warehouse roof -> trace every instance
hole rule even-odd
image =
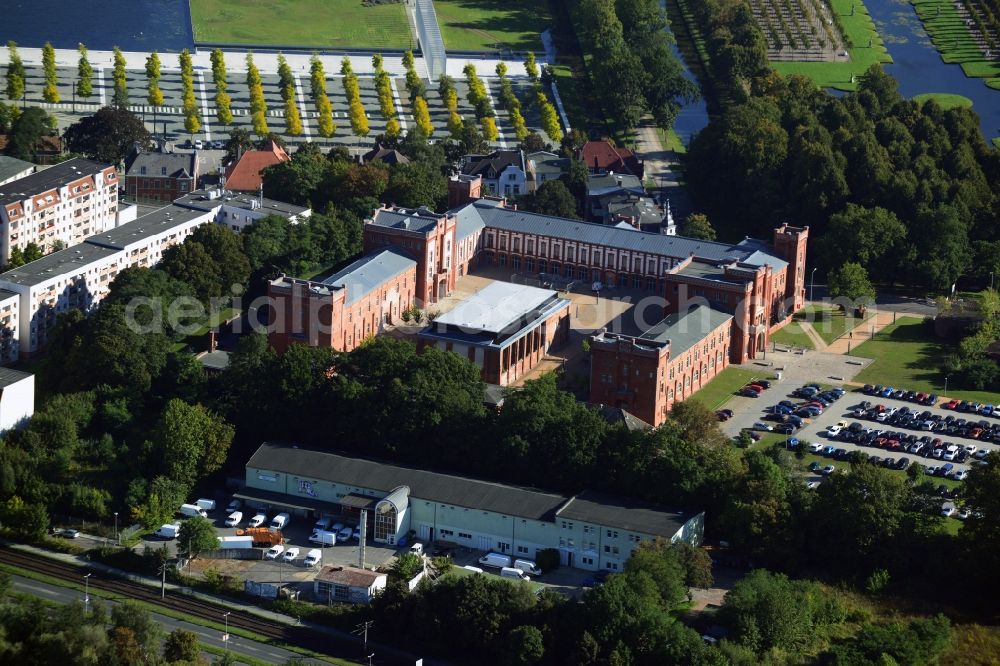
[[[112,166],[83,158],[74,158],[64,162],[51,166],[19,179],[0,186],[0,205],[23,200],[29,196],[55,189],[75,180],[96,174]]]
[[[173,153],[154,151],[156,152],[141,152],[135,155],[126,172],[127,176],[149,176],[179,178],[193,178],[197,171],[197,156],[196,152],[186,153]]]
[[[590,491],[583,491],[569,501],[556,515],[561,519],[575,520],[668,538],[672,537],[683,528],[689,517],[683,514],[670,512],[659,506],[633,499]]]
[[[27,171],[33,172],[36,168],[35,164],[5,155],[0,155],[0,183],[3,183],[9,179],[19,175]]]
[[[323,280],[322,284],[337,288],[347,289],[345,304],[349,306],[362,298],[373,290],[396,276],[416,267],[416,262],[399,250],[389,248],[367,255],[338,272]]]
[[[532,519],[551,519],[555,512],[567,499],[563,496],[486,481],[457,476],[324,452],[299,448],[286,444],[268,442],[261,445],[247,463],[247,467],[280,472],[310,479],[321,479],[390,493],[395,488],[406,485],[410,488],[410,497],[453,505],[490,511]]]

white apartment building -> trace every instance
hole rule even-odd
[[[0,433],[25,425],[34,412],[34,403],[35,375],[7,368],[0,368]]]
[[[247,194],[240,194],[222,190],[198,190],[174,201],[175,206],[213,212],[215,222],[229,227],[234,231],[239,232],[263,217],[270,215],[278,215],[289,219],[294,224],[309,217],[312,212],[309,208]]]
[[[45,252],[52,250],[57,240],[68,247],[83,242],[87,237],[114,227],[118,221],[118,177],[115,167],[81,158],[75,158],[0,186],[0,263],[7,264],[12,248],[24,249],[29,243],[35,243]]]
[[[14,363],[19,357],[19,335],[18,326],[19,304],[19,293],[0,289],[0,364]]]
[[[235,197],[211,196],[204,192],[197,192],[130,222],[89,236],[83,242],[45,256],[38,260],[0,274],[0,327],[7,326],[11,332],[7,334],[0,330],[1,363],[11,363],[20,356],[30,356],[43,348],[59,313],[77,309],[88,313],[107,295],[110,285],[121,270],[130,267],[151,267],[160,261],[165,250],[182,242],[203,224],[215,223],[224,224],[237,231],[266,215],[277,214],[295,221],[309,216],[310,209],[275,201],[244,196]]]

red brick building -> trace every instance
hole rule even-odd
[[[196,190],[199,171],[197,152],[186,153],[142,152],[134,155],[126,170],[125,177],[125,186],[126,196],[137,201],[157,201],[169,203]]]
[[[476,254],[483,225],[478,216],[456,211],[439,214],[424,208],[414,209],[384,207],[375,211],[372,217],[366,221],[364,229],[364,252],[369,253],[388,246],[398,246],[415,258],[418,264],[416,288],[416,297],[421,307],[434,303],[451,293],[458,277],[466,274]]]
[[[639,337],[603,332],[591,338],[591,402],[622,408],[654,426],[660,425],[675,402],[682,401],[699,389],[729,364],[733,316],[705,306],[697,306],[684,312],[671,314]]]
[[[549,350],[566,342],[569,335],[569,301],[559,297],[555,291],[503,282],[494,282],[439,318],[419,334],[418,349],[432,346],[461,355],[480,368],[485,382],[506,387],[530,372],[544,357]]]
[[[271,347],[282,354],[293,343],[330,347],[342,351],[351,351],[368,338],[379,333],[383,323],[398,323],[402,312],[414,304],[417,262],[396,249],[384,249],[368,255],[322,281],[311,281],[282,276],[270,282],[268,288],[271,311],[269,319],[268,340]]]

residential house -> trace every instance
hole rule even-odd
[[[577,152],[577,157],[586,163],[590,172],[594,174],[623,173],[629,174],[642,179],[644,175],[644,168],[642,163],[631,150],[614,146],[610,141],[589,141]]]
[[[501,195],[508,197],[516,196],[528,193],[528,183],[534,179],[530,164],[526,159],[522,150],[498,150],[486,155],[467,155],[462,159],[460,173],[467,176],[482,176],[483,193]]]
[[[291,159],[282,148],[272,141],[266,150],[252,150],[242,153],[239,157],[226,167],[224,183],[225,189],[236,192],[258,193],[262,185],[262,173],[267,167],[287,161]]]
[[[197,151],[186,153],[156,152],[140,152],[132,156],[125,173],[125,194],[134,201],[168,203],[195,190],[199,174],[199,161]]]

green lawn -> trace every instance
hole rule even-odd
[[[890,385],[911,390],[943,394],[945,377],[938,367],[942,358],[953,351],[953,346],[934,337],[931,329],[923,320],[911,317],[900,317],[896,323],[886,327],[879,332],[874,340],[867,341],[854,348],[852,355],[876,360],[856,376],[855,381],[862,383]],[[949,387],[948,397],[990,403],[1000,403],[1000,394],[992,392],[960,390]]]
[[[1000,62],[985,59],[982,53],[971,37],[964,18],[960,16],[952,0],[910,0],[914,7],[934,45],[941,54],[944,62],[960,64],[966,76],[990,79],[1000,76]]]
[[[544,50],[539,35],[551,22],[546,3],[526,0],[509,0],[503,3],[492,0],[434,0],[434,5],[445,46],[448,51],[485,51],[506,50],[539,52]]]
[[[415,48],[404,4],[386,4],[364,7],[359,0],[190,0],[193,31],[196,42],[213,42],[255,45],[284,45],[330,47]]]
[[[815,347],[812,340],[797,321],[792,321],[781,329],[770,335],[770,341],[778,344],[809,349],[814,349]]]
[[[795,319],[808,321],[819,336],[828,344],[837,339],[872,316],[870,310],[864,318],[856,318],[848,315],[835,307],[822,304],[812,304],[795,314]]]
[[[915,102],[922,103],[926,101],[932,99],[945,110],[958,107],[967,108],[971,108],[973,104],[972,100],[961,95],[948,93],[924,93],[926,94],[917,95],[912,98]]]
[[[861,76],[872,64],[881,62],[886,63],[891,62],[891,58],[864,4],[859,0],[830,0],[830,8],[839,15],[847,37],[853,46],[849,47],[850,59],[845,62],[771,62],[772,67],[783,75],[800,74],[809,77],[820,87],[851,91],[857,89],[857,82],[852,78]]]
[[[751,380],[757,378],[770,378],[772,374],[764,372],[757,372],[731,367],[725,369],[702,388],[694,393],[690,398],[701,403],[710,409],[714,410],[719,408],[733,396],[735,392]]]
[[[667,130],[657,127],[656,132],[662,147],[666,150],[670,150],[680,154],[684,154],[688,151],[680,137],[673,128]]]

